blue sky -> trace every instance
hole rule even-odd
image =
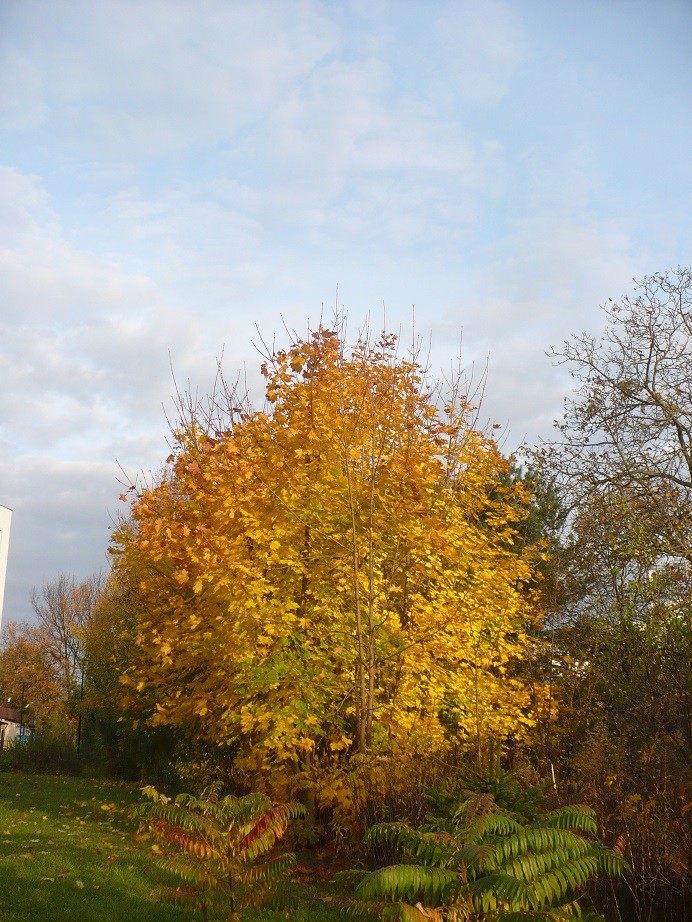
[[[281,345],[340,306],[354,334],[369,316],[372,327],[430,336],[430,369],[447,371],[462,338],[464,362],[489,369],[482,416],[502,423],[506,450],[549,434],[570,382],[545,351],[574,333],[603,327],[599,303],[633,289],[633,279],[689,262],[692,203],[692,5],[689,1],[479,0],[472,2],[352,2],[183,0],[1,0],[0,23],[0,502],[14,510],[4,619],[28,617],[30,588],[63,572],[81,577],[105,566],[109,529],[119,510],[119,464],[129,473],[156,471],[167,454],[165,409],[171,410],[171,361],[179,383],[206,391],[222,352],[227,375],[246,365],[253,394],[260,398],[258,332]]]

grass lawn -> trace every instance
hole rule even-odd
[[[170,905],[149,902],[149,894],[160,878],[147,841],[138,841],[128,814],[132,804],[142,802],[138,789],[108,781],[2,772],[0,776],[0,918],[13,922],[170,922],[185,922],[200,917]],[[330,906],[329,886],[288,884],[286,889],[297,900],[294,910],[256,910],[247,914],[247,922],[271,922],[288,919],[294,922],[337,922],[344,914]]]

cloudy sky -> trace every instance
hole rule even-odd
[[[488,370],[484,415],[503,424],[506,449],[548,434],[569,383],[545,351],[574,333],[603,327],[599,304],[632,289],[633,279],[690,261],[692,198],[692,3],[688,0],[321,0],[0,0],[0,503],[14,509],[4,620],[28,618],[30,588],[63,572],[81,577],[106,567],[110,524],[121,511],[119,472],[156,471],[167,454],[165,410],[171,410],[172,364],[178,383],[206,392],[220,355],[229,378],[244,365],[259,397],[257,334],[286,346],[290,329],[303,333],[339,305],[354,332],[369,315],[373,327],[431,336],[430,364],[447,370],[462,336],[464,361]]]

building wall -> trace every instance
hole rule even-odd
[[[12,513],[10,509],[4,506],[0,505],[0,630],[2,626],[3,605],[9,546],[10,529]]]
[[[7,706],[0,706],[0,747],[4,748],[8,745],[14,742],[19,734],[21,713],[18,709]]]
[[[14,744],[20,732],[20,724],[12,721],[0,721],[0,745],[2,749]],[[25,727],[25,734],[27,729],[26,727]]]

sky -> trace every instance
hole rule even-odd
[[[123,508],[122,481],[158,473],[169,451],[167,435],[176,387],[207,394],[220,359],[228,379],[244,368],[254,401],[261,404],[260,340],[282,347],[338,312],[347,316],[351,341],[365,323],[423,341],[431,373],[446,373],[459,356],[478,379],[488,367],[481,417],[499,424],[505,450],[548,437],[570,387],[570,377],[546,353],[576,333],[603,330],[602,303],[634,289],[636,279],[690,262],[692,199],[692,3],[688,0],[350,0],[0,0],[0,503],[13,510],[3,621],[28,619],[31,589],[64,573],[80,579],[107,568],[109,535]]]

